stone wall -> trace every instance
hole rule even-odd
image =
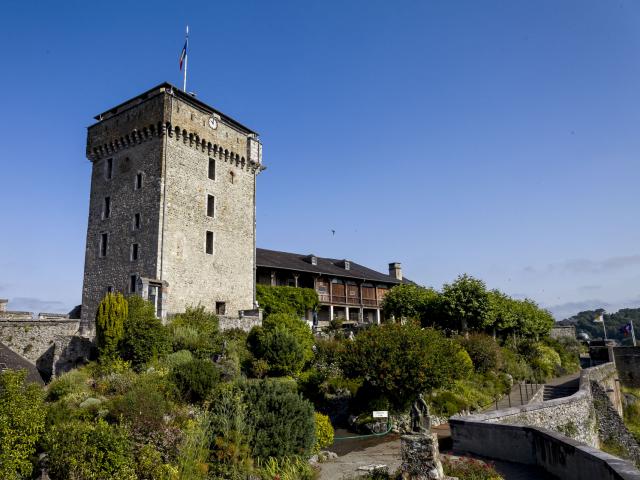
[[[41,314],[37,316],[29,312],[0,312],[0,341],[12,350],[36,366],[46,381],[54,375],[67,371],[77,365],[80,360],[89,358],[91,349],[91,342],[78,336],[81,321],[56,314]]]
[[[551,338],[556,338],[554,339],[563,338],[569,338],[576,339],[576,330],[574,325],[563,326],[561,325],[555,325],[551,330],[549,334]]]
[[[581,371],[579,391],[571,396],[524,406],[462,417],[458,416],[450,419],[454,450],[521,463],[540,465],[549,472],[562,478],[604,479],[609,478],[640,478],[640,473],[630,464],[597,450],[601,441],[613,441],[625,450],[629,457],[637,459],[640,449],[620,418],[621,408],[621,397],[617,382],[617,374],[613,362]],[[638,476],[621,476],[620,469]],[[589,472],[579,476],[574,472]],[[564,471],[570,467],[572,472]]]
[[[250,311],[241,311],[239,315],[235,317],[218,315],[219,323],[220,330],[239,329],[249,332],[254,326],[258,326],[262,325],[262,310],[252,310]]]
[[[640,388],[640,347],[615,347],[613,351],[616,367],[618,371],[620,380],[624,386],[635,388]]]

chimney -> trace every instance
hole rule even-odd
[[[0,312],[5,312],[7,311],[7,307],[8,301],[7,299],[0,299]]]
[[[400,281],[403,279],[402,272],[401,263],[397,262],[392,262],[394,263],[389,263],[389,276],[390,276]]]

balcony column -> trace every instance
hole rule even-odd
[[[359,320],[360,322],[364,322],[364,310],[362,306],[359,309]]]
[[[333,298],[332,287],[333,283],[331,278],[328,278],[329,284],[329,302],[332,303],[333,303]],[[333,319],[333,317],[330,318]]]
[[[376,324],[378,324],[378,326],[381,322],[380,309],[376,309]]]
[[[294,285],[297,289],[298,285],[299,287],[298,282],[299,274],[295,274],[293,275],[294,277]]]
[[[334,308],[332,304],[330,305],[329,306],[329,315],[330,321],[334,319]]]
[[[271,286],[276,286],[276,272],[271,270],[270,281]]]
[[[348,321],[349,321],[349,310],[350,308],[347,303],[347,306],[345,308],[345,320]]]

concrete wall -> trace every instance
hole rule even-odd
[[[538,466],[553,475],[564,480],[640,480],[640,473],[631,463],[541,427],[531,427],[519,425],[493,424],[465,420],[463,417],[449,419],[454,441],[454,451],[479,455],[493,459]]]
[[[575,326],[571,325],[567,326],[557,325],[551,328],[551,330],[549,334],[551,338],[556,338],[554,339],[563,338],[569,338],[576,339],[576,333]]]
[[[621,404],[620,392],[616,380],[617,375],[613,363],[582,370],[580,380],[580,389],[574,394],[564,398],[476,415],[451,417],[450,421],[454,450],[512,462],[537,465],[560,478],[575,479],[640,478],[640,473],[629,463],[597,450],[601,440],[614,441],[623,448],[632,459],[640,460],[640,450],[632,435],[628,432],[619,415]]]

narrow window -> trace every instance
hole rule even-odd
[[[111,206],[110,197],[106,197],[104,198],[103,211],[103,218],[106,219],[110,217],[111,211]]]
[[[215,197],[211,195],[207,195],[207,216],[210,217],[214,217],[215,209]]]
[[[136,213],[135,215],[134,213],[133,224],[133,229],[136,230],[140,229],[141,225],[141,218],[140,213]]]
[[[212,180],[215,180],[215,159],[209,158],[208,171],[208,178]]]
[[[143,173],[139,172],[136,174],[135,181],[135,190],[142,188]]]
[[[216,302],[216,314],[219,315],[225,315],[226,313],[226,303],[224,302]]]
[[[104,258],[107,254],[108,244],[108,235],[107,233],[103,233],[101,234],[100,245],[100,256]]]
[[[234,181],[235,173],[233,171],[229,171],[230,180],[230,184],[231,182],[233,185]]]
[[[130,293],[136,293],[137,275],[131,275],[130,278]]]
[[[139,252],[139,245],[138,243],[134,243],[131,247],[131,260],[133,261],[138,260]]]
[[[112,178],[113,170],[113,159],[109,157],[106,161],[105,166],[105,177],[106,179],[110,179]]]
[[[213,240],[214,242],[213,232],[207,230],[206,235],[206,253],[209,254],[213,254]]]

